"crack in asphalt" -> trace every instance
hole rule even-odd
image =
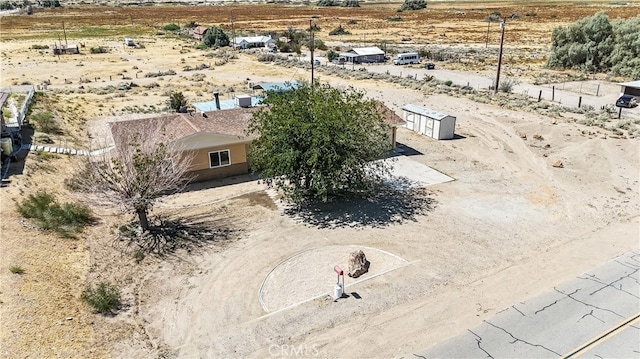
[[[510,342],[510,344],[514,344],[518,341],[534,347],[539,347],[544,349],[556,355],[561,356],[561,354],[554,351],[544,346],[543,345],[530,343],[524,340],[517,338],[509,332],[503,328],[500,327],[486,320],[484,320],[484,322],[496,328],[501,330],[513,338],[515,340],[512,342]]]
[[[603,323],[605,323],[606,322],[597,317],[593,314],[594,310],[593,308],[589,313],[587,313],[580,318],[577,322],[579,322],[583,319],[588,316],[591,316],[600,321]]]
[[[478,335],[472,331],[468,329],[468,331],[472,333],[476,337],[475,341],[476,340],[478,348],[486,354],[488,358],[494,359],[494,357],[490,354],[481,346],[482,338]]]
[[[608,287],[610,287],[632,296],[636,298],[640,299],[640,296],[622,289],[622,284],[620,284],[620,288],[614,286],[615,283],[627,278],[634,280],[638,283],[638,279],[630,277],[639,271],[640,271],[640,268],[633,271],[625,276],[623,276],[616,280],[610,283],[607,283],[599,280],[596,276],[592,275],[587,275],[587,278],[583,277],[577,277],[580,279],[590,280],[603,285],[601,288],[596,290],[588,295],[592,295]]]
[[[609,309],[603,308],[593,305],[572,297],[574,294],[581,290],[582,289],[577,289],[573,292],[568,294],[554,287],[554,290],[559,293],[563,294],[577,302],[581,303],[586,306],[590,307],[604,311],[609,312],[619,317],[623,318],[625,317]]]
[[[424,356],[423,356],[413,353],[414,356],[422,359],[428,359]]]
[[[550,307],[556,304],[557,304],[558,300],[555,300],[554,302],[550,304],[545,306],[539,310],[535,311],[534,314],[535,315],[540,312],[541,312]]]
[[[630,269],[638,269],[638,266],[633,264],[627,264],[629,263],[622,262],[619,260],[615,260],[615,262],[621,265]]]
[[[515,307],[515,305],[512,305],[511,307],[523,316],[527,317],[526,316],[525,314]]]

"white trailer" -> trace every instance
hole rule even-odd
[[[395,65],[414,64],[418,64],[420,61],[420,57],[418,53],[412,52],[414,53],[399,53],[393,61],[394,66]]]

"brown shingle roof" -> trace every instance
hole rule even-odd
[[[180,113],[164,115],[156,117],[143,119],[120,121],[110,123],[111,131],[115,142],[118,147],[125,139],[124,134],[149,132],[162,127],[166,141],[172,142],[201,132],[231,136],[237,136],[241,139],[246,139],[246,131],[254,112],[258,111],[265,107],[251,107],[205,112],[204,115],[200,112]],[[397,126],[403,124],[404,120],[380,101],[376,101],[377,109],[383,116],[385,123],[391,126]]]
[[[397,126],[401,125],[405,123],[405,121],[393,111],[382,102],[376,99],[377,110],[383,115],[385,123],[391,126]]]
[[[245,132],[253,115],[259,108],[256,107],[252,108],[241,108],[207,112],[204,117],[201,112],[181,113],[172,114],[143,119],[120,121],[110,123],[110,127],[116,146],[121,145],[123,140],[126,140],[125,134],[149,132],[159,128],[162,128],[167,141],[172,142],[200,132],[204,132],[216,134],[245,137]]]

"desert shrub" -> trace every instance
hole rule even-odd
[[[60,7],[61,7],[60,1],[58,0],[39,0],[38,3],[41,7],[49,8]]]
[[[336,51],[332,50],[328,50],[326,53],[326,58],[327,56],[328,61],[331,61],[330,62],[336,58],[340,56],[339,55]]]
[[[168,24],[162,27],[163,30],[168,31],[176,31],[180,30],[180,26],[176,24],[172,23],[173,24]]]
[[[271,62],[275,60],[276,56],[273,54],[260,54],[257,58],[258,61],[261,62]]]
[[[339,25],[339,26],[330,31],[329,34],[330,36],[341,35],[346,35],[351,34],[351,33],[343,28],[342,25]]]
[[[14,265],[9,268],[9,269],[11,273],[16,274],[23,274],[25,272],[23,268],[17,265]]]
[[[40,191],[35,194],[31,194],[23,201],[17,205],[17,210],[21,215],[34,221],[41,229],[53,231],[65,237],[73,237],[73,234],[79,231],[86,226],[92,223],[94,219],[90,209],[83,205],[70,202],[59,204],[53,195]]]
[[[515,85],[519,84],[519,81],[515,79],[507,78],[500,82],[500,83],[498,87],[499,91],[507,93],[511,93]]]
[[[229,46],[230,42],[228,37],[223,30],[213,25],[206,33],[203,39],[202,38],[202,43],[211,48],[217,48],[222,47]]]
[[[31,46],[31,49],[41,50],[42,49],[46,49],[50,48],[46,45],[43,45],[35,44]]]
[[[122,306],[120,298],[120,290],[115,286],[109,283],[101,282],[95,288],[89,287],[82,293],[82,299],[94,309],[95,311],[104,315],[113,314]]]
[[[316,6],[323,7],[334,6],[338,6],[339,4],[340,3],[336,0],[319,0],[316,4]]]
[[[321,40],[319,39],[315,39],[314,42],[314,48],[317,49],[324,51],[328,49],[328,48],[325,43]]]
[[[360,7],[359,0],[344,0],[341,6],[344,7]]]
[[[408,11],[425,9],[427,6],[426,0],[405,0],[401,7],[400,6],[399,11]]]
[[[450,80],[448,80],[443,83],[445,86],[450,86],[454,83]]]
[[[145,77],[149,78],[165,76],[170,75],[174,75],[177,73],[173,70],[169,70],[165,71],[151,72],[145,74]]]
[[[192,81],[201,82],[206,78],[206,75],[202,73],[195,73],[191,78]]]
[[[353,25],[357,24],[357,20],[352,19],[348,21],[347,20],[347,25]]]
[[[401,22],[402,20],[403,19],[399,16],[389,16],[385,19],[388,21],[393,22]]]
[[[92,47],[90,48],[90,52],[91,54],[95,54],[108,53],[110,48],[102,46],[98,46],[96,47]]]
[[[48,111],[42,111],[31,114],[29,117],[29,121],[32,122],[37,130],[49,134],[62,134],[63,132],[57,121],[54,119],[54,114]]]
[[[194,21],[190,21],[190,22],[184,25],[184,28],[188,29],[192,29],[200,25]]]

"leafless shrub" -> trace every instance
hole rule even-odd
[[[86,192],[94,194],[97,198],[111,204],[121,207],[124,211],[136,213],[142,230],[149,230],[148,213],[159,198],[165,195],[178,192],[184,189],[190,179],[188,172],[193,156],[172,142],[165,134],[167,130],[163,118],[153,120],[120,122],[112,123],[112,132],[116,146],[112,149],[101,154],[87,156],[81,167],[77,169],[78,174],[76,178],[78,188]]]

